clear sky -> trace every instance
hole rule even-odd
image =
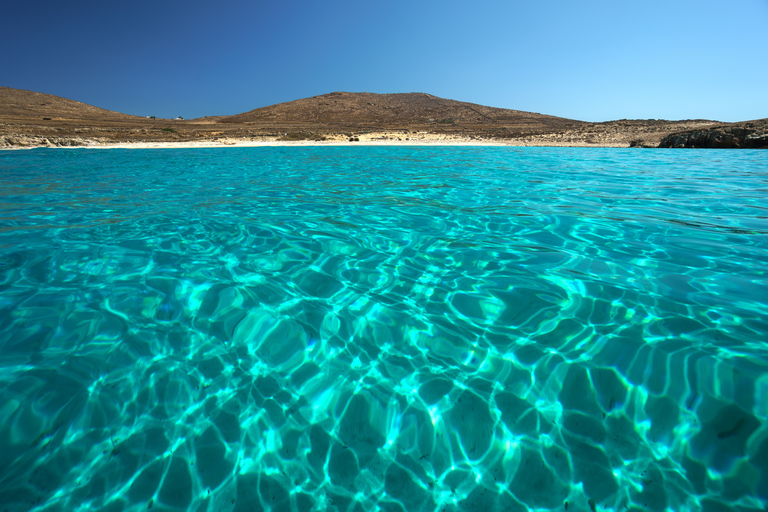
[[[425,92],[446,98],[590,121],[633,118],[744,120],[768,117],[768,0],[649,0],[634,3],[622,0],[388,1],[135,0],[127,3],[109,0],[35,1],[9,0],[0,11],[0,85],[53,94],[129,114],[165,117],[234,114],[276,103],[337,91],[368,92]]]

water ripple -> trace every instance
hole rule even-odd
[[[39,150],[0,153],[0,503],[3,510],[530,510],[762,510],[768,501],[768,324],[767,164],[762,151],[712,151],[500,148],[336,148],[328,147],[191,150]]]

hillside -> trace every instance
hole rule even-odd
[[[3,121],[16,120],[24,122],[35,120],[75,120],[98,121],[126,121],[144,119],[139,117],[115,112],[72,100],[48,94],[4,87],[0,87],[0,117]]]
[[[283,123],[334,126],[348,126],[377,125],[390,127],[419,124],[427,125],[433,123],[446,125],[453,124],[479,126],[505,125],[520,128],[551,128],[577,124],[582,122],[547,115],[486,106],[446,99],[423,93],[380,94],[370,93],[333,92],[328,94],[278,104],[223,118],[219,122],[228,123],[278,124]]]

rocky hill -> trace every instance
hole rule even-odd
[[[583,122],[558,117],[522,111],[491,107],[441,98],[425,93],[378,94],[368,93],[333,92],[328,94],[272,105],[221,119],[221,123],[270,124],[299,124],[333,126],[397,126],[438,124],[443,125],[501,126],[505,125],[520,128],[552,128],[576,125]]]

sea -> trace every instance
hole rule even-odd
[[[483,147],[377,147],[322,146],[191,149],[42,149],[0,152],[0,511],[336,511],[340,512],[503,511],[763,511],[768,504],[768,153],[760,150],[693,150]]]

